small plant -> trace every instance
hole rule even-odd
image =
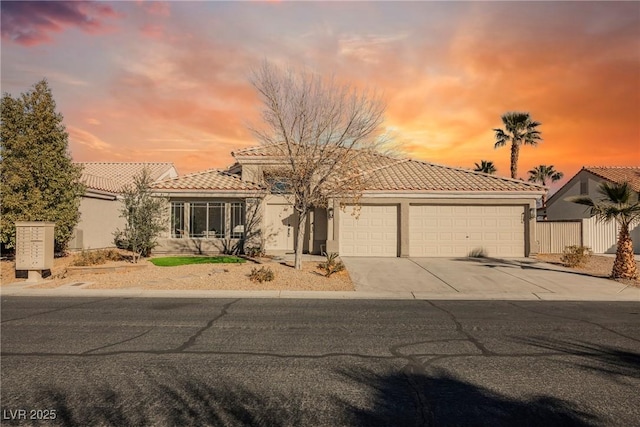
[[[125,259],[117,250],[113,249],[104,249],[102,250],[97,250],[93,251],[87,250],[82,250],[75,258],[71,264],[74,266],[88,266],[104,264],[108,261],[119,261]]]
[[[264,257],[265,255],[265,250],[261,247],[249,247],[245,249],[245,254],[250,257],[253,258],[260,257]]]
[[[338,255],[337,253],[327,253],[326,256],[326,261],[318,264],[318,269],[324,270],[325,277],[329,277],[333,274],[342,271],[345,267],[342,261],[337,261]]]
[[[265,281],[270,281],[274,280],[275,276],[274,272],[269,268],[264,266],[259,269],[255,267],[252,270],[249,276],[250,280],[255,282],[259,282],[261,283]]]
[[[588,260],[592,253],[591,248],[583,246],[572,245],[565,247],[561,260],[564,266],[569,267],[575,267],[579,266],[583,264]]]

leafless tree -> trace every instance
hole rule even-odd
[[[295,245],[295,269],[301,269],[301,263],[306,222],[309,212],[316,207],[327,207],[329,201],[334,199],[356,204],[362,193],[365,179],[361,166],[366,155],[390,145],[380,129],[384,119],[385,104],[379,94],[366,90],[359,90],[349,85],[340,84],[334,79],[325,79],[316,74],[291,68],[284,70],[265,61],[251,76],[251,82],[261,99],[263,126],[250,128],[254,134],[263,145],[270,146],[283,161],[284,168],[272,172],[285,184],[283,195],[288,198],[298,216]]]

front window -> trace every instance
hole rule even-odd
[[[191,204],[190,209],[190,229],[189,237],[209,237],[207,233],[208,232],[207,217],[207,203],[200,202],[196,202]]]
[[[227,238],[238,239],[244,237],[244,203],[240,202],[171,202],[171,238],[178,238],[187,236],[193,238]],[[185,229],[185,222],[188,222],[188,229]]]
[[[184,237],[185,231],[185,220],[184,215],[185,211],[184,202],[171,202],[171,238],[179,238]]]
[[[225,203],[216,202],[214,203],[209,203],[208,209],[209,215],[209,219],[208,228],[209,232],[207,236],[208,237],[224,238],[226,229],[225,224]]]
[[[243,238],[245,230],[244,219],[245,213],[243,203],[235,202],[231,204],[231,232],[230,237],[240,239],[238,238]]]

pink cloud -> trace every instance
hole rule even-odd
[[[51,34],[61,32],[69,28],[77,28],[88,34],[97,34],[107,31],[111,28],[104,23],[105,19],[121,16],[111,6],[99,3],[86,1],[70,2],[49,2],[45,1],[25,2],[4,1],[0,3],[1,17],[1,33],[2,39],[26,46],[32,46],[52,41]]]
[[[165,1],[142,1],[138,0],[138,5],[139,5],[150,14],[155,15],[166,16],[170,16],[170,6],[169,2]]]

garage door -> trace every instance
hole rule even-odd
[[[410,206],[409,243],[409,250],[410,256],[419,257],[425,256],[444,257],[465,257],[475,252],[482,251],[486,256],[505,257],[524,257],[524,239],[523,206]]]
[[[398,229],[397,206],[361,206],[360,214],[357,219],[350,214],[351,207],[347,207],[346,213],[341,213],[340,220],[340,256],[364,256],[397,257],[397,239]]]

